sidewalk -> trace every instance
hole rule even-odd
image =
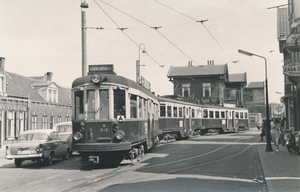
[[[265,152],[266,145],[257,145],[258,152],[261,163],[262,168],[267,187],[269,192],[300,192],[300,156],[296,153],[289,153],[286,147],[280,146],[279,152],[275,152],[276,148],[272,143],[273,152]]]

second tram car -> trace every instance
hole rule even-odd
[[[91,66],[93,72],[86,76],[78,78],[72,83],[73,113],[73,117],[72,121],[73,125],[73,150],[79,151],[83,161],[98,163],[118,163],[122,161],[125,155],[130,158],[131,154],[135,152],[141,155],[146,150],[158,143],[158,119],[159,103],[155,96],[149,91],[144,88],[133,81],[117,75],[113,71],[113,65],[89,66],[91,71]]]

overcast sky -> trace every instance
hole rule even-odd
[[[237,53],[239,48],[266,57],[268,62],[269,97],[270,102],[278,102],[284,92],[284,78],[282,70],[283,62],[283,55],[279,53],[279,45],[277,39],[277,10],[267,8],[288,3],[286,0],[166,0],[86,0],[89,6],[86,10],[87,27],[101,27],[105,30],[87,29],[87,64],[114,64],[115,72],[119,75],[135,80],[136,62],[139,56],[139,45],[143,43],[148,54],[140,53],[141,66],[141,73],[151,84],[151,90],[160,95],[173,94],[173,88],[172,83],[168,81],[167,74],[170,66],[187,66],[189,61],[193,61],[193,66],[206,65],[208,60],[214,60],[215,64],[228,64],[230,74],[247,72],[247,82],[265,81],[264,60],[257,57],[250,57]],[[48,72],[53,72],[53,80],[60,86],[70,88],[73,80],[82,75],[81,68],[82,64],[81,53],[81,0],[53,0],[49,1],[33,0],[1,0],[0,56],[6,59],[5,70],[11,72],[26,76],[41,76]],[[157,31],[150,27],[161,27]],[[127,28],[123,32],[116,28]],[[202,25],[201,20],[207,20]],[[275,94],[276,90],[282,94]]]

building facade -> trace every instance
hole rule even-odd
[[[286,128],[291,129],[300,130],[300,71],[300,7],[300,0],[288,0],[288,7],[278,8],[277,13],[278,22],[277,33],[277,38],[279,42],[279,49],[281,53],[283,53],[284,62],[283,71],[284,77],[285,91],[284,95],[281,99],[285,106],[285,110]]]
[[[242,99],[242,91],[243,86],[247,84],[246,77],[246,73],[240,74],[234,74],[229,77],[227,64],[221,65],[214,65],[213,61],[208,61],[208,65],[194,66],[190,63],[186,66],[180,67],[170,67],[167,77],[168,75],[169,80],[173,83],[174,95],[182,96],[185,101],[189,101],[201,104],[222,105],[229,105],[235,107],[242,107],[243,104]]]
[[[9,72],[5,70],[5,58],[0,57],[0,148],[2,148],[7,138],[16,137],[24,131],[32,129],[51,129],[55,123],[71,120],[71,89],[61,87],[52,81],[53,74],[49,72],[42,76],[36,77],[27,77],[17,74]]]

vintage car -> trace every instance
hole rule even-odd
[[[69,142],[65,141],[66,140],[61,140],[58,130],[46,129],[38,129],[36,130],[31,130],[23,132],[19,137],[15,138],[7,139],[13,141],[13,143],[6,146],[6,154],[5,158],[10,160],[14,159],[14,164],[15,162],[16,167],[20,167],[23,161],[27,160],[36,161],[43,161],[46,165],[51,165],[53,161],[53,158],[58,158],[69,159],[70,149]]]
[[[59,133],[63,133],[67,132],[72,133],[72,122],[60,122],[62,123],[57,123],[53,125],[53,129],[58,131]]]
[[[68,155],[72,155],[73,152],[71,146],[72,148],[71,142],[72,144],[72,122],[59,122],[61,123],[57,123],[53,125],[53,129],[58,131],[61,138],[61,140],[66,141],[69,143],[70,149],[70,154]]]

